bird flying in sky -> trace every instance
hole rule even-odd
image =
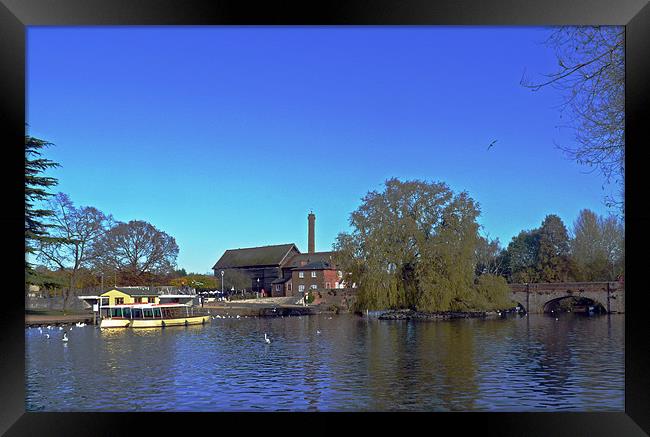
[[[491,150],[489,149],[494,146],[494,145],[497,141],[498,140],[494,140],[488,145],[487,150]]]

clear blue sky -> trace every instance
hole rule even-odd
[[[454,191],[466,190],[481,205],[483,230],[506,245],[520,230],[538,227],[546,214],[555,213],[570,227],[581,208],[589,208],[604,215],[602,178],[566,158],[553,144],[571,144],[571,132],[560,128],[559,93],[549,88],[534,93],[518,84],[524,72],[534,80],[556,69],[554,53],[543,43],[550,30],[541,28],[479,27],[29,27],[27,34],[27,120],[30,134],[57,144],[45,153],[63,166],[49,173],[60,180],[56,190],[69,194],[76,205],[92,205],[122,221],[145,220],[176,238],[179,247],[178,266],[190,271],[207,272],[226,249],[295,242],[301,251],[307,251],[307,215],[312,208],[316,216],[316,250],[330,250],[338,232],[349,230],[349,215],[368,191],[380,189],[387,178],[422,179],[447,182]]]

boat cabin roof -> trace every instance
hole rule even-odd
[[[156,304],[150,303],[137,303],[133,304],[127,304],[107,305],[103,305],[102,308],[162,308],[183,307],[190,307],[187,304],[171,303]]]

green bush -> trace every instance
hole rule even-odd
[[[488,310],[505,309],[516,306],[509,298],[509,287],[504,277],[487,274],[479,276],[475,287],[476,295],[473,303],[481,309]]]

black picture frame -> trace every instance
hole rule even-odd
[[[644,212],[645,188],[648,182],[647,159],[649,108],[650,9],[647,0],[597,0],[538,2],[530,0],[493,0],[485,1],[449,0],[290,2],[201,1],[145,0],[136,1],[68,0],[0,0],[0,73],[2,136],[7,164],[3,166],[4,185],[12,195],[5,197],[1,218],[9,246],[5,276],[13,278],[2,294],[0,318],[0,431],[9,435],[93,435],[166,434],[178,423],[182,432],[309,432],[317,430],[373,433],[392,425],[414,432],[441,432],[449,425],[451,432],[504,435],[578,435],[601,436],[650,434],[650,396],[647,323],[643,316],[648,304],[643,295],[650,293],[641,276],[644,260],[643,249],[650,247],[650,214]],[[20,277],[24,267],[24,239],[21,228],[24,223],[24,153],[16,146],[25,139],[25,26],[110,25],[216,25],[550,25],[626,25],[626,228],[625,413],[351,413],[285,414],[257,413],[258,417],[250,418],[248,413],[47,413],[25,412],[24,296],[20,291]],[[225,431],[230,424],[237,431]]]

